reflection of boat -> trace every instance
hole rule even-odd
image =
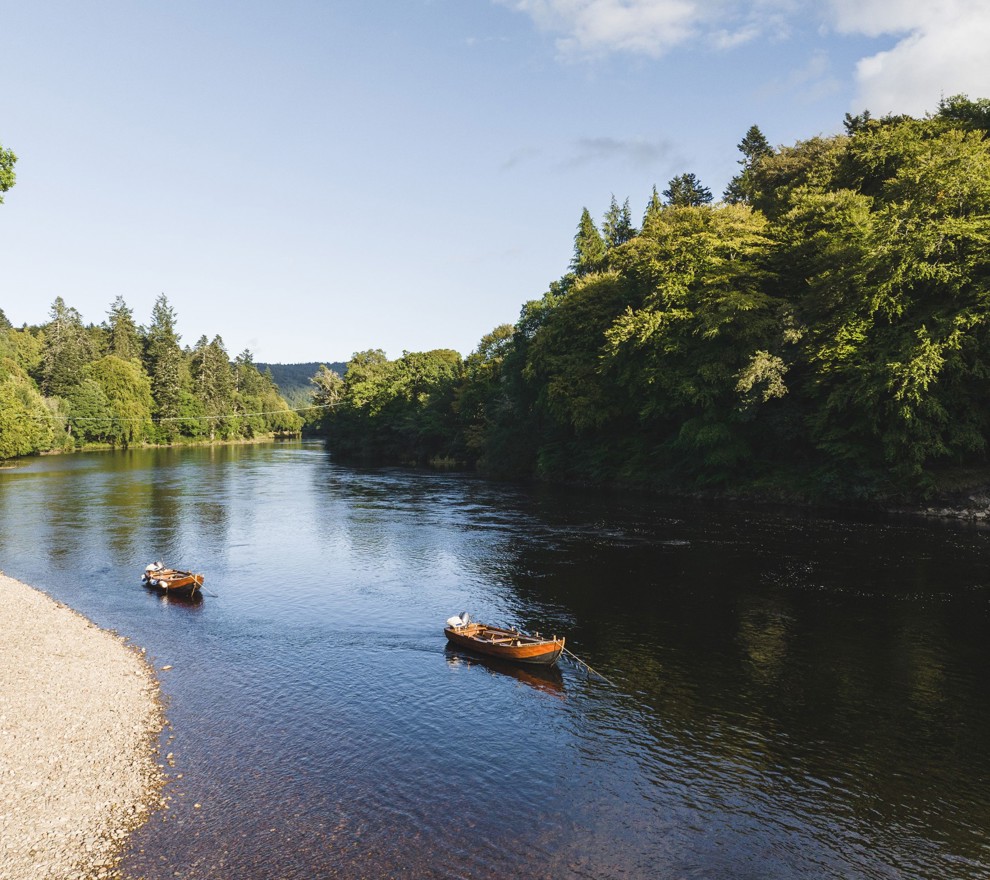
[[[564,650],[565,638],[556,636],[546,638],[537,633],[530,635],[517,630],[497,627],[470,621],[465,613],[457,617],[448,618],[444,631],[449,643],[458,647],[509,662],[543,665],[553,665]]]
[[[564,697],[564,678],[559,668],[555,665],[525,665],[496,659],[492,657],[471,653],[448,646],[444,652],[449,664],[481,667],[493,674],[510,677],[536,690],[559,697]]]
[[[147,566],[142,576],[142,584],[157,589],[167,595],[176,595],[190,597],[197,595],[203,583],[203,575],[181,570],[169,568],[158,562]]]

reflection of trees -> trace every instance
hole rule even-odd
[[[984,747],[990,707],[983,677],[989,654],[985,612],[972,619],[977,597],[938,601],[946,584],[967,584],[980,577],[982,543],[962,556],[938,531],[896,530],[869,524],[791,523],[770,513],[758,516],[701,511],[706,516],[677,518],[645,537],[639,519],[635,528],[547,529],[536,522],[531,539],[516,537],[513,587],[525,625],[566,631],[569,647],[637,697],[635,722],[649,732],[643,763],[677,774],[703,757],[708,766],[697,780],[696,797],[724,798],[727,783],[768,804],[779,821],[795,810],[812,829],[822,816],[849,817],[848,831],[879,840],[898,828],[923,842],[935,839],[941,852],[985,861],[985,838],[965,829],[990,827],[990,800],[980,781],[990,778],[990,755]],[[579,520],[576,511],[552,512],[557,522]],[[585,521],[610,522],[598,509]],[[916,550],[919,540],[929,543],[924,559]],[[891,853],[903,846],[891,838]],[[682,543],[665,543],[673,533]]]

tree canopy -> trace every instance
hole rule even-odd
[[[379,352],[356,356],[344,377],[339,406],[326,423],[331,445],[338,451],[423,459],[418,440],[428,433],[428,448],[503,475],[668,488],[743,487],[820,496],[867,497],[926,493],[948,471],[986,466],[990,430],[990,101],[954,96],[925,118],[847,116],[844,133],[773,148],[755,124],[738,143],[740,169],[718,204],[693,173],[676,176],[660,196],[654,186],[639,231],[614,195],[599,229],[586,208],[581,212],[570,269],[540,297],[524,304],[516,323],[489,333],[463,364],[428,353],[445,367],[423,372],[416,397],[410,393],[411,354],[390,362]],[[430,405],[429,432],[408,430],[424,416]]]
[[[237,439],[299,432],[304,420],[282,398],[269,375],[257,371],[250,352],[243,352],[231,363],[219,336],[192,349],[181,349],[175,313],[164,294],[157,299],[147,330],[137,325],[123,297],[116,298],[103,325],[85,325],[80,313],[57,296],[45,325],[16,329],[0,314],[0,459],[96,443],[122,447],[138,444],[204,439]]]

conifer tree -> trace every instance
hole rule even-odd
[[[750,203],[753,188],[752,169],[759,160],[773,154],[773,149],[757,125],[752,125],[737,147],[744,157],[737,163],[743,167],[739,174],[735,175],[726,188],[723,197],[728,203]]]
[[[63,396],[80,380],[82,367],[91,360],[93,353],[91,341],[83,325],[80,313],[66,304],[60,295],[53,303],[49,321],[44,327],[45,339],[40,374],[42,393],[48,396]]]
[[[159,432],[165,440],[170,441],[179,433],[175,419],[180,413],[182,362],[182,354],[179,344],[180,337],[176,331],[176,315],[163,292],[156,300],[147,336],[147,362],[146,367],[151,379],[155,418],[159,421]]]
[[[664,190],[662,194],[666,197],[668,206],[675,207],[696,207],[711,203],[713,199],[710,189],[702,185],[694,173],[685,173],[671,179],[668,184],[668,189]]]
[[[618,246],[632,239],[637,233],[632,223],[628,197],[621,208],[612,194],[610,206],[603,220],[602,229],[603,238],[607,249]]]
[[[583,275],[599,270],[602,266],[604,260],[606,247],[605,243],[594,222],[587,208],[583,208],[575,239],[574,253],[571,263],[572,270],[579,275]]]
[[[108,321],[103,324],[107,335],[107,352],[124,360],[131,360],[141,357],[141,341],[137,326],[133,319],[133,312],[126,304],[122,296],[118,296],[108,312]]]
[[[656,185],[653,185],[651,196],[644,213],[642,227],[645,230],[655,222],[663,208],[663,203],[657,190]]]

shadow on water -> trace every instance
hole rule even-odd
[[[445,650],[445,656],[449,665],[453,667],[463,666],[482,669],[491,674],[505,676],[543,693],[563,697],[565,692],[563,675],[557,667],[524,666],[468,653],[447,646]]]
[[[990,874],[990,679],[990,532],[958,525],[704,504],[492,484],[465,475],[338,467],[318,445],[288,445],[162,450],[34,460],[0,473],[0,543],[3,568],[146,648],[161,677],[170,723],[162,746],[174,755],[168,807],[135,835],[124,865],[128,877],[256,880],[322,877],[787,878],[983,878]],[[568,647],[617,685],[611,688],[575,669],[538,671],[461,654],[446,647],[442,622],[466,608],[479,620],[568,636]],[[145,564],[157,558],[204,572],[213,598],[190,605],[145,590],[138,581]]]

